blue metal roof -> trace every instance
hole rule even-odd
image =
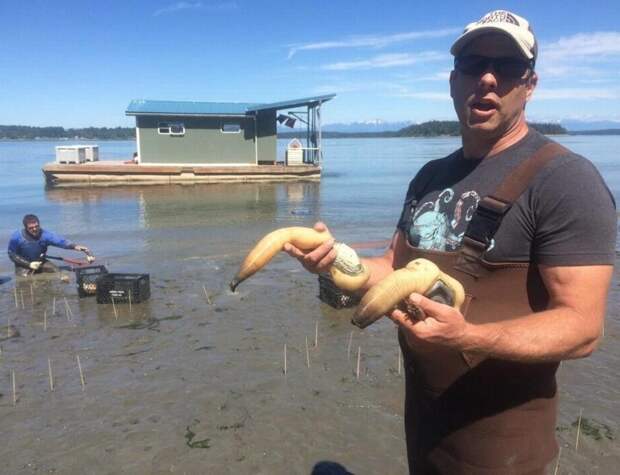
[[[255,111],[273,109],[279,110],[280,109],[294,108],[308,105],[311,106],[316,105],[320,103],[329,101],[337,95],[335,94],[328,94],[330,95],[317,96],[299,99],[263,104],[257,104],[248,108],[249,111]]]
[[[249,107],[253,106],[256,104],[244,103],[201,102],[185,101],[170,101],[148,100],[132,100],[126,111],[126,115],[148,115],[152,114],[157,115],[245,115]]]
[[[126,115],[169,115],[173,116],[194,115],[244,115],[263,110],[274,110],[299,107],[308,105],[310,106],[327,101],[335,97],[335,93],[330,95],[319,96],[272,103],[248,103],[214,102],[174,101],[144,100],[132,100],[129,105],[126,111]]]

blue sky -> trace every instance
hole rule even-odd
[[[446,84],[451,65],[449,47],[467,22],[476,20],[489,10],[504,8],[526,17],[533,25],[540,45],[539,86],[528,110],[528,119],[538,121],[571,119],[620,121],[620,2],[614,1],[440,1],[340,0],[286,1],[256,0],[44,1],[32,0],[20,2],[0,0],[0,124],[59,125],[66,127],[133,125],[133,119],[123,116],[130,99],[147,99],[268,102],[328,93],[339,95],[323,109],[325,123],[381,119],[385,121],[455,119]]]

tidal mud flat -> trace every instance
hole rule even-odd
[[[64,284],[54,278],[7,282],[0,287],[0,403],[3,473],[124,473],[305,474],[320,473],[329,461],[355,474],[407,473],[403,427],[403,374],[393,324],[385,319],[361,332],[349,324],[351,309],[336,310],[319,301],[317,278],[304,272],[296,262],[281,256],[232,294],[226,287],[242,256],[238,253],[190,258],[170,263],[150,262],[152,299],[144,303],[115,305],[98,305],[93,298],[78,299],[74,282]],[[590,359],[562,363],[559,374],[561,400],[557,434],[562,447],[557,474],[614,474],[620,460],[616,369],[620,361],[620,335],[618,279],[614,279],[603,345]],[[286,374],[284,370],[284,345],[286,349]]]
[[[3,341],[0,363],[0,415],[4,421],[1,451],[7,473],[142,473],[310,473],[319,461],[337,462],[352,472],[404,472],[405,462],[402,429],[402,371],[398,375],[398,355],[392,325],[378,326],[370,332],[358,332],[349,323],[348,311],[335,310],[317,300],[318,282],[287,260],[279,259],[232,294],[227,288],[227,278],[233,275],[239,259],[230,258],[225,262],[195,259],[182,262],[180,268],[165,270],[163,265],[151,283],[152,299],[142,304],[116,304],[117,318],[111,305],[98,305],[93,298],[78,299],[75,285],[46,280],[25,281],[17,285],[17,307],[13,287],[4,285],[1,292],[2,312],[0,327],[6,329],[6,321],[20,333]],[[76,359],[79,354],[85,381],[83,390]],[[50,389],[48,359],[51,363],[55,390]],[[15,373],[17,399],[14,404],[11,375]],[[360,350],[360,375],[356,377],[358,346]],[[287,348],[287,371],[284,375],[284,344]],[[51,315],[54,296],[57,311]],[[204,294],[203,284],[208,292],[211,305]],[[65,297],[72,314],[66,312]]]
[[[0,143],[0,165],[7,178],[0,188],[4,206],[0,219],[0,233],[5,244],[26,212],[40,213],[46,226],[90,247],[111,272],[149,272],[151,279],[151,300],[139,305],[117,305],[118,321],[111,305],[98,305],[93,298],[78,299],[74,278],[69,284],[35,281],[31,303],[29,282],[19,288],[16,308],[13,279],[0,284],[0,454],[3,474],[158,474],[310,474],[321,461],[332,462],[355,474],[403,474],[407,471],[403,426],[403,374],[398,374],[398,350],[392,322],[380,321],[361,332],[349,323],[351,310],[336,310],[319,301],[317,280],[284,255],[230,294],[227,285],[250,246],[266,233],[282,226],[310,226],[319,219],[327,223],[336,238],[346,243],[389,239],[397,221],[410,177],[429,159],[442,157],[460,146],[457,139],[328,139],[325,172],[319,184],[124,187],[105,189],[43,190],[39,168],[53,159],[53,142]],[[610,296],[604,341],[592,358],[563,363],[559,371],[560,407],[557,432],[562,448],[557,474],[615,474],[620,463],[620,381],[616,376],[620,361],[620,281],[616,275]],[[620,182],[615,151],[620,145],[618,137],[571,137],[562,138],[562,143],[595,161],[619,203]],[[102,153],[115,157],[131,156],[136,142],[101,143]],[[0,262],[0,282],[13,273],[9,259]],[[283,374],[283,348],[287,344],[287,374]],[[54,378],[54,392],[49,389],[49,366]],[[80,357],[84,380],[84,391],[76,357]],[[67,320],[64,297],[73,312]],[[16,400],[13,405],[12,374],[15,378]],[[360,378],[357,374],[357,348],[360,352]],[[212,304],[204,297],[203,285],[207,288]],[[313,345],[318,322],[318,347]],[[54,296],[57,314],[51,315]]]

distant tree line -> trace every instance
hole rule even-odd
[[[425,137],[448,136],[460,136],[460,123],[457,121],[430,121],[418,124],[413,124],[397,131],[395,136],[400,137]]]
[[[110,140],[135,140],[135,127],[118,127],[114,128],[102,127],[72,128],[67,129],[58,126],[44,127],[37,127],[13,125],[0,125],[0,139],[23,139],[27,140],[44,139],[87,139]],[[460,127],[458,121],[430,121],[412,125],[396,131],[370,132],[335,132],[325,131],[321,134],[323,138],[367,138],[460,136]],[[615,129],[588,131],[570,132],[560,125],[555,123],[527,123],[530,127],[544,134],[550,135],[565,134],[594,135],[620,135],[620,129]],[[301,130],[293,132],[279,132],[278,137],[284,138],[303,137],[306,131]]]
[[[585,131],[573,132],[569,132],[570,135],[620,135],[620,129],[603,129],[599,130],[593,130]]]
[[[29,140],[42,139],[87,139],[110,140],[126,140],[135,139],[135,128],[118,127],[114,128],[102,127],[72,128],[66,129],[62,127],[53,126],[49,127],[37,127],[14,125],[0,125],[0,139],[25,139]]]
[[[375,138],[388,137],[426,137],[449,136],[460,136],[460,125],[458,121],[430,121],[411,125],[396,131],[352,133],[350,132],[332,132],[326,131],[322,133],[322,138],[358,138],[371,137]],[[550,135],[563,134],[569,133],[565,128],[558,124],[552,123],[527,123],[530,127],[544,134]],[[278,136],[284,138],[304,136],[304,130],[297,133],[293,132],[288,132],[278,133]]]
[[[396,132],[396,136],[401,137],[423,137],[446,136],[460,136],[460,125],[458,121],[430,121],[419,124],[415,124],[404,128]],[[566,129],[560,125],[555,123],[527,123],[531,128],[538,131],[543,134],[551,135],[564,134],[569,133]]]

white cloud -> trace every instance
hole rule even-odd
[[[155,11],[153,15],[157,16],[178,11],[192,9],[199,9],[203,7],[203,4],[200,2],[187,2],[181,1],[159,9]]]
[[[575,100],[611,99],[616,99],[620,98],[620,93],[614,90],[594,89],[564,88],[550,89],[546,89],[537,89],[534,98],[536,100],[568,100],[566,99]]]
[[[440,71],[442,72],[437,72],[433,74],[424,76],[416,77],[412,78],[412,79],[422,81],[433,81],[448,82],[450,75],[450,71]]]
[[[397,83],[381,81],[343,81],[341,82],[336,82],[319,86],[313,89],[313,93],[319,95],[333,93],[339,93],[337,94],[356,92],[369,91],[385,91],[398,92],[407,90],[405,87]]]
[[[581,84],[590,84],[594,85],[605,84],[615,84],[617,83],[617,79],[611,78],[582,78],[575,81]]]
[[[596,61],[604,59],[606,57],[620,55],[620,32],[603,32],[581,33],[568,37],[562,38],[555,42],[547,44],[541,45],[541,56],[547,59],[552,60],[581,57]]]
[[[432,61],[443,60],[446,58],[446,54],[430,51],[416,54],[404,53],[389,54],[379,55],[368,59],[355,61],[333,63],[322,65],[321,69],[325,70],[340,71],[366,69],[386,68],[404,66]]]
[[[553,63],[554,62],[542,64],[540,67],[537,67],[537,71],[542,79],[553,78],[560,78],[569,77],[574,78],[595,77],[599,76],[605,72],[598,68],[594,68],[589,66],[577,66],[569,64],[567,61],[559,62]]]
[[[361,48],[365,47],[374,48],[382,48],[392,44],[428,38],[437,38],[454,35],[462,31],[460,28],[452,28],[448,29],[432,30],[426,31],[408,32],[382,36],[374,35],[354,36],[338,40],[301,44],[290,45],[288,57],[290,60],[298,51],[306,51],[332,49],[343,48]]]
[[[417,99],[439,101],[453,101],[448,91],[444,92],[410,92],[402,93],[398,95],[399,97]]]
[[[591,122],[607,121],[612,122],[617,122],[620,127],[620,114],[602,114],[585,112],[583,113],[563,114],[559,117],[555,115],[545,114],[533,114],[528,117],[528,120],[532,122],[553,122],[574,121],[578,121],[586,123]]]
[[[604,79],[617,76],[620,69],[620,32],[606,32],[579,33],[569,37],[564,37],[552,43],[545,43],[541,45],[539,64],[537,68],[541,78],[568,78],[573,81],[586,78]]]
[[[211,11],[236,9],[238,6],[235,1],[228,1],[216,3],[204,4],[201,2],[191,2],[181,1],[156,10],[153,14],[153,16],[160,16],[160,15],[172,13],[184,10],[195,10],[202,9]]]

